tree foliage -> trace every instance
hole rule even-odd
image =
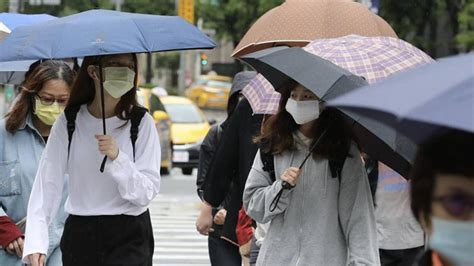
[[[69,15],[88,10],[96,8],[107,9],[115,9],[115,3],[110,0],[62,0],[60,6],[49,6],[45,5],[39,6],[31,6],[28,4],[28,0],[23,0],[22,13],[46,13],[57,16],[62,16]],[[175,0],[123,0],[122,11],[151,14],[168,15],[175,15]]]
[[[381,0],[380,5],[380,15],[387,21],[388,21],[397,33],[399,37],[417,46],[434,57],[445,56],[451,54],[456,54],[458,51],[458,46],[454,37],[459,33],[460,27],[460,20],[459,22],[460,11],[466,6],[467,2],[471,2],[474,0],[412,0],[408,1],[390,0]]]
[[[459,33],[456,37],[456,40],[463,50],[470,51],[474,49],[474,0],[469,0],[468,2],[461,11],[459,15]]]
[[[284,0],[212,0],[203,0],[201,1],[197,1],[197,16],[203,18],[205,27],[216,29],[217,37],[223,37],[237,44],[254,22],[262,15],[270,9],[284,2]]]

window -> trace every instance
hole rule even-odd
[[[203,123],[204,119],[201,114],[198,110],[196,106],[189,104],[167,104],[165,107],[167,112],[169,115],[173,123]]]

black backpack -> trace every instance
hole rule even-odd
[[[148,110],[146,108],[135,106],[133,106],[130,115],[131,126],[130,131],[130,138],[132,143],[133,153],[133,159],[135,162],[135,145],[138,135],[139,127],[141,120],[145,114]],[[77,114],[81,106],[70,106],[64,110],[67,122],[68,140],[68,157],[69,159],[69,154],[71,143],[72,138],[75,130],[75,122]]]

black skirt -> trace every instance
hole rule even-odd
[[[82,216],[70,215],[66,221],[63,234],[60,245],[62,253],[63,266],[110,266],[114,265],[141,266],[150,266],[153,264],[154,242],[153,233],[149,211],[148,210],[138,216],[122,215]]]

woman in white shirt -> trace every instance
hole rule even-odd
[[[48,143],[43,153],[28,205],[27,220],[23,261],[35,265],[43,265],[48,247],[48,225],[57,213],[62,193],[64,175],[69,174],[69,196],[65,205],[66,212],[70,214],[65,224],[61,245],[63,265],[152,265],[152,258],[154,250],[154,240],[148,208],[149,203],[158,194],[160,182],[160,149],[158,136],[151,116],[147,112],[141,120],[138,129],[138,136],[133,149],[131,138],[131,112],[139,107],[136,99],[137,77],[137,60],[135,54],[123,54],[97,57],[86,57],[75,81],[65,113],[78,110],[72,124],[75,128],[69,142],[68,132],[71,122],[63,113],[53,126]],[[107,135],[102,134],[102,104],[106,120]],[[104,154],[107,158],[104,171],[99,171]],[[105,101],[101,104],[101,92]]]

